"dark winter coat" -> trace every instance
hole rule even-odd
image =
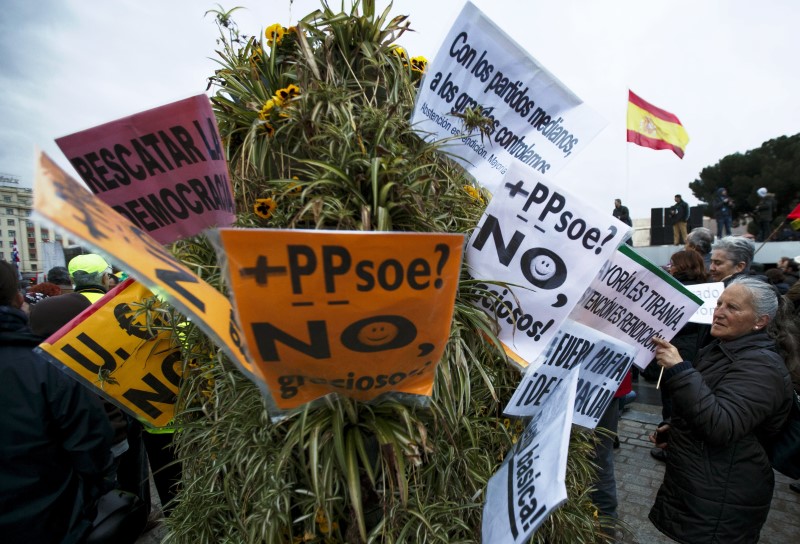
[[[613,216],[627,225],[632,226],[632,221],[630,217],[629,210],[626,206],[622,206],[618,207],[615,207],[612,213]]]
[[[688,544],[721,543],[757,543],[760,530],[767,517],[774,488],[773,471],[758,437],[776,433],[787,416],[791,405],[792,385],[783,360],[777,353],[774,341],[762,330],[725,342],[715,340],[699,353],[694,367],[685,361],[664,372],[662,387],[667,387],[673,399],[673,415],[671,423],[665,476],[649,518],[660,531],[677,541]]]
[[[732,216],[732,206],[730,196],[722,194],[722,188],[718,188],[712,200],[712,205],[716,219],[718,219]]]
[[[756,215],[756,219],[760,222],[772,222],[774,215],[775,201],[771,194],[767,194],[765,197],[761,198],[755,209]]]
[[[681,200],[669,208],[669,217],[671,224],[676,224],[680,222],[688,222],[690,217],[690,208],[687,202]]]
[[[41,340],[27,329],[25,313],[14,308],[0,305],[0,541],[8,543],[73,543],[91,524],[86,519],[95,499],[114,484],[110,449],[112,432],[104,411],[98,400],[74,380],[31,351]]]
[[[683,359],[690,362],[695,359],[698,347],[698,341],[699,335],[703,327],[700,323],[687,322],[676,334],[672,339],[671,342],[678,350]],[[696,285],[705,282],[701,280],[690,279],[684,274],[679,274],[674,276],[676,280],[680,281],[684,286]]]

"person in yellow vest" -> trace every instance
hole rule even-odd
[[[112,272],[112,267],[100,256],[96,254],[83,254],[75,257],[68,263],[68,269],[74,285],[74,291],[83,295],[92,303],[98,301],[109,290],[109,277]]]

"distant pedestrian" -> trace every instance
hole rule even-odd
[[[97,302],[109,289],[109,278],[112,273],[112,268],[101,256],[94,254],[83,254],[75,257],[69,262],[68,269],[73,282],[75,286],[75,292],[78,292],[85,296],[92,303]]]
[[[765,271],[765,275],[768,279],[770,283],[776,288],[781,295],[784,295],[788,292],[789,286],[786,282],[783,272],[778,268],[772,268]]]
[[[708,228],[702,227],[697,227],[688,233],[684,249],[697,251],[702,256],[706,271],[709,271],[711,256],[711,247],[714,240],[714,235]]]
[[[55,266],[47,272],[46,281],[58,285],[61,290],[61,294],[65,294],[73,292],[73,286],[68,269],[63,266]]]
[[[621,199],[614,199],[614,209],[611,214],[616,218],[629,226],[632,226],[632,221],[630,216],[629,209],[621,204]],[[627,240],[627,244],[632,246],[632,237]]]
[[[717,237],[722,239],[724,230],[726,236],[732,235],[732,211],[734,206],[734,202],[728,195],[727,191],[723,186],[717,189],[712,201],[712,205],[714,212],[717,225]]]
[[[680,194],[676,194],[674,197],[675,204],[669,208],[669,214],[673,227],[673,244],[680,245],[685,243],[688,236],[687,229],[687,225],[690,215],[690,209],[688,204],[682,198]]]
[[[800,276],[800,265],[798,265],[797,258],[794,259],[789,257],[781,257],[778,263],[778,267],[782,270],[786,282],[790,287],[796,283],[797,283]]]
[[[770,238],[775,210],[775,203],[774,194],[768,192],[764,186],[756,190],[760,200],[755,209],[755,214],[758,227],[757,242],[765,242]]]

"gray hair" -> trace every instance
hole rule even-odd
[[[770,320],[774,319],[777,313],[779,304],[779,293],[772,285],[750,276],[739,276],[732,281],[728,286],[739,285],[745,289],[751,296],[755,313],[759,316],[769,316]]]
[[[755,313],[759,316],[769,316],[770,320],[767,329],[768,335],[776,341],[778,352],[784,361],[796,390],[800,390],[800,322],[794,314],[794,307],[789,298],[780,295],[775,287],[750,276],[741,276],[734,279],[729,285],[740,285],[750,293]]]
[[[755,251],[755,243],[751,239],[740,236],[728,236],[718,240],[712,244],[711,249],[725,251],[729,259],[734,261],[735,263],[744,262],[745,264],[744,272],[748,272],[754,257]]]
[[[703,255],[710,253],[714,236],[710,229],[703,227],[697,227],[688,233],[686,240],[687,243],[695,248]]]

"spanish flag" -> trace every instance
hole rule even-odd
[[[681,159],[684,155],[684,151],[689,141],[689,137],[679,120],[676,116],[645,101],[629,90],[629,97],[627,117],[627,141],[646,147],[658,150],[663,149],[670,149]]]
[[[793,230],[800,230],[800,204],[794,208],[794,210],[788,214],[787,219],[790,223]]]

